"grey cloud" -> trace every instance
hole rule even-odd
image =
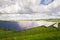
[[[35,14],[36,13],[36,14],[39,13],[39,14],[46,14],[42,16],[40,15],[40,19],[41,19],[41,17],[42,17],[42,19],[48,16],[50,17],[54,17],[55,18],[55,17],[57,18],[60,17],[58,13],[60,11],[60,6],[54,7],[53,8],[49,9],[50,11],[47,10],[48,8],[47,9],[44,9],[44,7],[48,6],[48,5],[44,5],[44,7],[42,5],[33,4],[32,1],[31,2],[28,0],[28,1],[25,1],[25,0],[17,0],[17,1],[15,1],[13,0],[12,2],[9,1],[9,6],[6,7],[7,8],[6,10],[3,8],[2,9],[4,9],[4,10],[0,11],[2,15],[2,13],[10,13],[10,14]],[[13,6],[15,7],[16,5],[16,3],[19,8],[18,8],[15,10],[15,8],[13,8]],[[19,17],[17,17],[15,18],[15,16],[14,17],[10,17],[12,19],[15,18],[15,19]],[[27,19],[30,18],[30,16],[27,16],[28,18],[26,18]],[[34,6],[37,6],[37,8],[35,9]],[[7,9],[9,9],[10,11],[8,12]],[[0,18],[3,18],[3,17],[0,16]],[[11,9],[9,9],[8,7],[10,7]],[[9,17],[4,18],[5,19]],[[24,19],[25,17],[23,16]],[[6,1],[8,3],[8,1]],[[11,6],[13,4],[13,6]],[[33,16],[35,18],[34,15]],[[38,16],[36,18],[38,18]],[[11,3],[11,5],[10,4]],[[31,7],[33,7],[31,8]],[[21,8],[19,9],[19,8]],[[36,10],[34,11],[34,10]],[[44,17],[44,16],[46,16]],[[14,3],[14,4],[13,3]],[[4,4],[3,4],[4,5]],[[32,9],[33,8],[33,9]],[[58,14],[58,15],[57,15]],[[32,18],[31,19],[32,19]]]
[[[50,8],[51,12],[56,13],[60,12],[60,4],[59,6],[51,8],[51,10]]]

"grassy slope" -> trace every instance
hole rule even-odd
[[[48,28],[44,28],[44,26],[40,27],[34,28],[31,29],[25,30],[19,32],[15,32],[11,30],[5,31],[7,30],[1,29],[0,30],[0,40],[60,40],[60,27],[57,29],[52,27],[52,26]],[[60,25],[59,24],[59,26],[60,26]]]

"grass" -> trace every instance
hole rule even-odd
[[[46,20],[44,21],[53,22],[60,22],[60,19],[48,19],[50,20]]]
[[[58,29],[54,28],[51,26],[48,28],[46,28],[43,26],[39,27],[26,30],[20,31],[21,32],[16,32],[12,30],[8,30],[0,29],[0,40],[60,40],[60,27]],[[60,26],[60,24],[58,25]]]
[[[27,29],[27,30],[22,30],[23,31],[16,32],[12,30],[5,30],[5,29],[0,29],[0,40],[60,40],[60,23],[58,24],[59,28],[56,29],[56,28],[54,28],[52,25],[50,27],[46,28],[44,26],[36,27],[37,28]],[[49,20],[46,20],[46,21],[49,21]],[[53,20],[50,20],[50,21],[53,21]],[[55,20],[54,20],[55,21]],[[59,22],[59,21],[58,22]]]
[[[1,21],[8,21],[15,22],[24,21],[22,22],[27,21],[41,21],[52,22],[60,22],[60,19],[39,19],[35,20],[0,20]]]

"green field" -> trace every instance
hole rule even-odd
[[[26,21],[41,21],[52,22],[59,22],[60,24],[60,19],[39,19],[37,20],[0,20],[1,21],[8,21],[15,22]]]
[[[52,27],[54,26],[51,26],[47,28],[46,28],[43,26],[35,28],[25,30],[17,32],[16,32],[12,30],[8,30],[0,29],[0,40],[60,40],[60,24],[59,22],[59,26],[58,24],[59,28],[58,29],[54,28]]]

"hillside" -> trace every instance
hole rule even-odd
[[[60,40],[60,27],[57,29],[52,27],[52,26],[48,28],[46,28],[43,26],[35,28],[34,28],[21,31],[20,32],[16,32],[12,30],[7,30],[9,31],[2,29],[0,29],[0,40]],[[59,24],[59,26],[60,26],[60,25]]]

